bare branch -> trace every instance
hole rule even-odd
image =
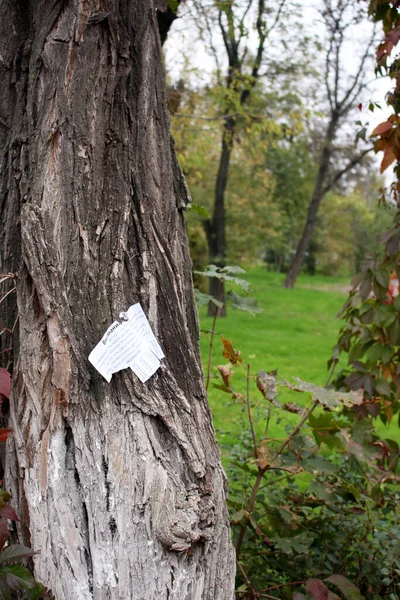
[[[344,38],[343,33],[344,29],[340,29],[338,33],[338,38],[340,39],[335,39],[335,54],[334,67],[335,71],[334,76],[334,100],[336,109],[339,105],[339,84],[341,67],[340,60],[340,55]]]
[[[240,112],[227,113],[227,114],[210,117],[205,116],[201,115],[188,114],[184,113],[174,113],[173,117],[186,118],[200,120],[210,121],[225,120],[233,118],[239,117],[243,114]],[[259,122],[265,119],[266,116],[271,118],[273,116],[267,112],[261,113],[250,113],[246,112],[246,117],[255,121]]]
[[[227,18],[228,24],[228,35],[231,52],[229,63],[231,68],[236,69],[239,67],[238,52],[238,48],[240,41],[240,36],[237,41],[235,31],[235,22],[234,14],[232,6],[232,0],[227,3],[227,9],[225,12]]]
[[[328,50],[326,54],[325,67],[325,84],[327,93],[328,101],[332,111],[334,107],[333,94],[330,86],[329,77],[330,68],[331,60],[331,55],[333,51],[333,37],[331,36],[329,41],[329,45]]]
[[[231,63],[231,49],[228,36],[223,23],[222,20],[222,12],[223,11],[219,10],[218,15],[218,22],[223,39],[225,47],[228,57],[229,63]]]
[[[265,9],[265,4],[264,0],[258,0],[258,11],[256,25],[258,36],[258,46],[256,56],[253,65],[252,70],[252,74],[253,80],[250,88],[243,90],[241,95],[240,102],[243,105],[247,100],[250,94],[251,89],[255,84],[258,77],[264,50],[264,46],[267,35],[264,26],[264,22],[263,17]],[[278,10],[279,15],[285,1],[286,0],[282,0],[280,6]]]
[[[213,42],[213,37],[212,29],[210,21],[209,14],[204,5],[196,0],[192,0],[197,11],[202,15],[208,35],[208,40],[209,46],[213,55],[217,69],[217,80],[219,85],[221,84],[221,80],[220,76],[221,70],[218,53],[215,46]],[[200,35],[203,40],[203,34],[200,28]]]
[[[274,21],[270,28],[264,33],[266,33],[266,37],[268,37],[273,30],[275,28],[279,21],[282,13],[283,8],[286,2],[286,0],[281,0],[280,4],[278,8],[276,16]]]
[[[340,103],[343,111],[343,108],[346,112],[354,102],[354,101],[360,93],[367,85],[362,81],[360,83],[360,79],[364,74],[364,66],[366,62],[371,55],[371,50],[375,43],[375,27],[365,51],[360,61],[359,68],[353,83],[346,93],[342,99]]]
[[[329,191],[339,182],[341,178],[353,168],[357,165],[361,163],[363,158],[370,152],[373,151],[373,147],[370,147],[362,152],[362,153],[354,157],[350,160],[345,167],[336,173],[323,189],[322,193],[324,195]]]
[[[248,2],[247,6],[244,11],[239,23],[239,30],[242,30],[244,26],[244,22],[247,15],[253,3],[253,0],[248,0]]]

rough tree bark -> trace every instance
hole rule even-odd
[[[198,327],[193,298],[189,257],[182,213],[187,199],[186,187],[170,143],[156,15],[151,0],[6,0],[0,5],[2,84],[0,93],[1,155],[1,269],[17,273],[17,296],[20,325],[19,350],[14,372],[10,416],[14,434],[9,441],[6,486],[11,489],[22,524],[19,532],[23,540],[41,553],[34,559],[36,577],[51,588],[57,600],[167,600],[233,599],[234,561],[225,502],[225,481],[206,399],[197,343]],[[91,366],[86,358],[112,321],[135,301],[141,303],[166,356],[156,374],[143,385],[129,369],[116,374],[109,385]]]

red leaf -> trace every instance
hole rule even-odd
[[[362,103],[360,103],[358,104],[358,108],[361,112],[362,111],[362,107],[363,107]]]
[[[383,159],[381,163],[380,169],[380,173],[383,173],[396,159],[396,157],[393,148],[389,145],[385,150]]]
[[[8,399],[10,395],[11,385],[11,376],[9,372],[5,369],[4,368],[0,368],[0,394],[4,395]]]
[[[4,519],[0,519],[0,549],[2,549],[5,543],[8,538],[9,533],[7,523],[8,522]]]
[[[388,32],[386,36],[389,41],[394,45],[398,45],[397,44],[400,38],[400,29],[399,27],[397,28],[392,30]]]
[[[392,122],[388,121],[386,121],[381,123],[375,128],[371,134],[372,137],[376,136],[381,135],[386,132],[391,130],[394,126]]]
[[[377,50],[377,54],[376,58],[378,63],[382,58],[387,58],[390,54],[394,46],[394,44],[388,39],[380,44],[379,45]]]
[[[306,592],[311,595],[311,600],[328,600],[329,590],[321,580],[315,579],[308,579],[306,583]]]
[[[221,339],[224,347],[223,354],[223,356],[226,358],[235,366],[239,363],[243,362],[241,357],[240,356],[240,352],[234,349],[230,340],[228,340],[222,336],[221,335]]]
[[[8,519],[14,521],[19,521],[19,519],[15,512],[10,506],[6,505],[4,507],[0,509],[0,518],[4,519]]]
[[[12,429],[0,428],[0,442],[6,442],[10,434],[13,430]]]

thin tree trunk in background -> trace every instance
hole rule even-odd
[[[233,118],[229,118],[225,123],[221,149],[221,155],[216,179],[214,208],[212,218],[205,221],[204,226],[208,244],[210,264],[214,264],[219,267],[226,267],[226,255],[225,196],[228,180],[230,159],[232,150],[235,122]],[[219,280],[210,278],[210,294],[224,302],[225,294],[224,286]],[[219,316],[226,316],[226,308],[218,308],[211,302],[208,309],[209,316],[213,316],[216,309]]]
[[[40,553],[34,558],[36,578],[51,588],[57,600],[215,600],[232,600],[234,593],[234,560],[225,501],[225,481],[205,393],[198,346],[198,324],[193,298],[189,257],[182,213],[187,199],[183,178],[170,143],[164,95],[164,80],[155,12],[149,0],[104,0],[100,10],[96,0],[17,0],[0,8],[0,21],[6,25],[1,45],[11,70],[0,91],[1,119],[14,107],[14,121],[7,118],[1,157],[1,268],[18,272],[17,294],[20,323],[19,352],[13,378],[10,418],[14,432],[10,439],[6,487],[12,491],[16,510],[21,519],[20,537]],[[116,374],[109,385],[89,364],[87,357],[119,312],[140,301],[166,356],[156,374],[143,385],[129,369]],[[15,62],[10,56],[19,47]]]
[[[324,189],[329,170],[330,162],[332,154],[332,141],[333,141],[337,124],[337,118],[334,114],[327,129],[326,140],[320,156],[318,171],[310,203],[308,210],[306,222],[300,239],[297,245],[296,252],[282,287],[292,289],[295,284],[303,263],[304,257],[314,232],[315,225],[320,205],[325,193]]]

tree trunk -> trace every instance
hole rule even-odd
[[[226,244],[225,221],[225,197],[228,180],[230,159],[232,150],[235,121],[231,116],[225,123],[223,135],[220,160],[216,180],[214,209],[212,218],[205,221],[204,225],[209,251],[209,262],[219,267],[226,267]],[[210,278],[210,294],[222,301],[225,299],[225,292],[223,283],[216,279]],[[214,316],[216,309],[218,312],[218,316],[226,316],[226,311],[225,307],[217,309],[216,305],[210,302],[208,310],[209,316]]]
[[[282,287],[285,288],[293,288],[301,269],[306,251],[311,240],[313,234],[319,208],[324,195],[324,185],[329,172],[330,162],[332,154],[332,149],[331,145],[335,136],[338,119],[337,113],[334,113],[329,123],[327,130],[325,143],[320,157],[318,170],[305,224],[302,235],[298,243],[295,255],[292,262]]]
[[[156,4],[158,9],[156,15],[157,13],[158,30],[159,30],[161,45],[163,45],[167,39],[169,31],[173,23],[178,17],[177,13],[181,0],[176,0],[176,5],[173,11],[168,5],[168,0],[156,0],[155,4]]]
[[[57,600],[196,600],[233,599],[234,560],[225,501],[225,481],[204,389],[198,346],[198,324],[193,298],[189,257],[182,212],[187,199],[184,181],[171,146],[164,94],[164,80],[155,12],[150,0],[12,0],[0,6],[0,21],[7,26],[0,42],[10,75],[2,81],[0,105],[5,126],[1,159],[2,219],[1,269],[17,271],[17,296],[20,325],[19,351],[13,377],[10,417],[14,434],[9,441],[6,487],[12,491],[22,540],[41,553],[34,558],[35,576],[52,590]],[[166,355],[159,370],[144,384],[128,369],[116,374],[108,385],[86,359],[115,317],[135,302],[140,302]],[[15,111],[13,120],[8,117],[11,102]]]

